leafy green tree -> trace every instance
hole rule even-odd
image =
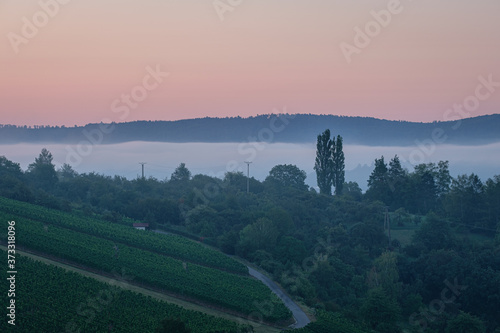
[[[69,164],[65,163],[57,170],[57,172],[59,180],[68,180],[76,177],[78,174]]]
[[[387,237],[384,233],[381,218],[379,219],[366,218],[365,222],[356,223],[350,230],[351,241],[354,246],[359,244],[370,252],[370,255],[376,255],[380,254],[381,248],[387,244]],[[361,214],[366,214],[368,210],[364,210]],[[375,202],[379,208],[380,207],[379,202]]]
[[[230,255],[234,255],[235,254],[236,246],[239,240],[239,233],[233,230],[230,231],[223,234],[217,238],[217,244],[220,249],[225,253]]]
[[[314,169],[316,171],[317,179],[317,183],[321,194],[332,195],[331,188],[333,184],[333,176],[334,178],[333,170],[332,149],[334,149],[334,140],[331,139],[330,130],[328,129],[321,134],[317,136],[317,147],[315,164]]]
[[[412,175],[413,183],[413,189],[414,196],[413,200],[415,207],[415,211],[425,214],[436,207],[438,196],[438,188],[436,182],[436,174],[435,166],[432,162],[428,164],[420,164],[415,166],[415,170]]]
[[[227,191],[231,193],[240,192],[238,191],[246,192],[247,188],[247,176],[242,172],[239,171],[235,172],[226,172],[223,181],[222,187]],[[253,177],[250,177],[250,193],[259,193],[264,191],[264,185]]]
[[[403,226],[407,223],[411,221],[411,217],[409,213],[407,212],[405,208],[401,207],[394,212],[396,216],[398,226]]]
[[[174,171],[171,176],[171,181],[175,182],[182,181],[187,181],[191,179],[191,173],[187,168],[185,165],[185,163],[181,163]]]
[[[395,300],[398,298],[401,291],[401,283],[399,283],[399,274],[397,266],[397,257],[396,253],[392,252],[384,252],[374,261],[373,266],[371,270],[368,275],[371,286],[375,288],[381,288],[384,290],[385,294],[391,297]]]
[[[180,224],[181,220],[179,206],[171,200],[148,197],[145,199],[139,199],[134,201],[134,207],[133,211],[129,213],[129,216],[139,220],[145,220],[149,219],[155,222],[163,225],[168,224]],[[111,206],[111,202],[103,204],[103,208]],[[116,207],[118,211],[120,208]]]
[[[345,159],[343,151],[343,139],[339,134],[335,143],[334,142],[335,148],[332,155],[333,165],[333,184],[335,188],[335,195],[341,195],[343,191],[343,187],[345,180]]]
[[[335,303],[345,305],[347,301],[350,291],[348,287],[354,275],[354,267],[345,263],[338,258],[333,256],[325,260],[318,260],[315,269],[313,269],[310,275],[310,281],[315,285],[319,297],[325,301],[334,299]]]
[[[293,230],[294,226],[292,215],[286,210],[280,207],[275,207],[268,209],[264,217],[270,219],[277,228],[281,236],[282,235],[286,235],[290,234]]]
[[[448,222],[431,212],[432,213],[427,214],[425,221],[421,224],[420,228],[416,231],[413,237],[413,242],[422,244],[427,250],[431,250],[446,249],[451,247],[454,243],[451,229]]]
[[[361,201],[362,197],[362,190],[357,182],[349,181],[350,182],[345,182],[343,186],[343,194],[347,196],[352,198],[352,199],[357,201]]]
[[[489,229],[495,229],[498,223],[500,227],[500,176],[496,175],[491,179],[486,180],[484,194],[485,192],[485,200],[487,219],[487,223],[486,227]]]
[[[258,250],[273,250],[276,244],[279,233],[277,228],[273,221],[267,218],[260,218],[252,224],[246,226],[240,233],[240,241],[237,248],[238,248],[237,252],[243,256],[248,257],[252,253]]]
[[[366,195],[368,199],[382,201],[383,203],[388,204],[390,199],[390,190],[389,186],[387,182],[388,170],[387,165],[384,160],[384,155],[379,159],[375,159],[375,164],[374,169],[369,177],[368,182],[368,188],[366,192]]]
[[[244,173],[240,171],[236,172],[226,172],[223,180],[226,188],[231,189],[235,191],[246,191],[247,187],[247,180],[246,175],[242,174]]]
[[[19,163],[15,163],[9,160],[5,156],[0,156],[0,196],[4,196],[10,198],[22,201],[28,201],[28,202],[33,200],[33,196],[31,191],[25,183],[24,175],[20,167]]]
[[[189,333],[192,331],[187,327],[186,327],[185,323],[180,320],[171,318],[170,318],[162,320],[160,326],[156,329],[155,333]]]
[[[290,236],[281,237],[277,245],[275,253],[277,258],[280,258],[281,261],[285,263],[289,261],[299,264],[306,258],[307,251],[302,241]]]
[[[396,154],[393,159],[389,162],[389,167],[387,173],[387,182],[389,189],[390,198],[387,204],[391,206],[392,209],[395,209],[399,207],[403,207],[405,204],[405,193],[407,189],[408,173],[402,166],[399,158]]]
[[[396,184],[400,182],[406,176],[407,172],[402,166],[399,158],[396,154],[393,159],[389,162],[388,177],[392,180],[393,184]]]
[[[386,183],[386,179],[388,171],[387,165],[384,160],[384,156],[380,156],[382,157],[379,159],[375,159],[375,165],[374,169],[369,177],[368,183],[368,187],[385,185]]]
[[[277,184],[282,187],[289,187],[296,188],[302,190],[307,190],[307,185],[305,184],[305,180],[307,176],[305,171],[299,169],[297,166],[284,164],[285,165],[277,165],[272,168],[266,180],[268,182],[272,183]]]
[[[467,313],[462,312],[456,317],[448,322],[445,333],[484,333],[485,331],[484,325],[482,321],[478,318]]]
[[[438,164],[437,168],[437,172],[435,176],[436,181],[435,181],[437,189],[437,194],[440,198],[444,195],[449,192],[452,179],[452,178],[449,171],[449,161],[439,161]]]
[[[415,166],[414,172],[409,175],[409,182],[407,192],[403,195],[407,198],[405,200],[407,204],[406,208],[411,211],[416,213],[425,214],[431,210],[436,209],[450,190],[450,184],[452,179],[449,172],[449,161],[440,161],[437,165],[434,163],[423,163]]]
[[[205,237],[212,237],[218,235],[218,229],[223,223],[222,219],[217,213],[214,209],[206,205],[199,205],[186,213],[185,223],[188,230],[193,233],[198,234]]]
[[[23,176],[22,171],[19,163],[16,163],[9,160],[4,156],[0,156],[0,177],[5,177],[6,175],[10,175],[20,179]]]
[[[484,198],[484,186],[478,176],[474,174],[468,175],[460,175],[456,178],[452,180],[451,189],[445,199],[445,208],[447,213],[454,221],[472,226],[477,226],[484,227],[486,218],[485,213],[487,209]]]
[[[55,185],[58,180],[56,171],[55,166],[52,162],[53,158],[52,154],[45,148],[43,148],[38,158],[35,158],[35,162],[30,164],[28,167],[28,174],[31,180],[35,185],[45,189],[50,189]]]
[[[397,325],[400,316],[401,310],[397,302],[393,299],[385,294],[382,288],[377,288],[370,291],[367,298],[362,305],[361,310],[365,321],[369,327],[381,333],[395,333],[400,331]]]
[[[322,310],[317,310],[316,315],[317,321],[309,323],[306,327],[299,329],[294,329],[293,332],[296,333],[367,333],[369,330],[362,328],[359,324],[352,321],[352,319],[348,319],[339,313],[335,313]]]

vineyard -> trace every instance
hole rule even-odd
[[[114,272],[125,270],[134,278],[132,282],[186,299],[221,308],[246,315],[257,314],[265,320],[271,322],[287,320],[291,315],[289,311],[277,297],[264,285],[251,277],[231,273],[181,260],[109,239],[110,237],[101,238],[97,227],[94,236],[89,233],[79,231],[77,227],[65,228],[61,217],[58,224],[46,222],[56,220],[49,210],[46,217],[36,206],[25,205],[24,212],[5,212],[7,206],[2,206],[0,213],[0,221],[16,220],[16,240],[18,245],[37,252],[52,256],[97,272],[101,274],[110,275]],[[133,232],[138,243],[145,232]],[[115,231],[115,239],[121,239],[121,227]],[[38,214],[36,220],[25,216]],[[90,223],[85,228],[89,231],[92,227]],[[77,221],[69,219],[69,214],[68,219],[73,225]],[[5,234],[1,240],[5,242]]]
[[[336,314],[322,310],[318,310],[316,314],[317,321],[310,324],[307,327],[295,330],[294,329],[294,333],[331,333],[333,328],[335,333],[368,333],[368,330],[365,329],[345,318],[340,314]]]
[[[138,294],[71,272],[21,256],[17,256],[16,261],[18,272],[22,272],[16,286],[16,327],[9,326],[6,320],[2,320],[0,324],[0,332],[13,332],[121,332],[125,333],[140,332],[154,332],[162,320],[168,318],[180,319],[193,332],[207,333],[212,332],[246,332],[248,328],[227,320],[188,310]],[[7,279],[0,279],[0,289],[8,290]],[[2,293],[2,304],[6,304],[7,293]],[[2,250],[0,255],[6,259],[7,253]]]
[[[155,252],[186,261],[231,272],[248,275],[248,269],[242,264],[216,251],[204,247],[199,244],[176,235],[161,235],[154,233],[145,233],[126,226],[112,223],[96,219],[77,217],[71,214],[1,197],[0,198],[0,211],[8,214],[12,217],[22,217],[37,221],[41,221],[46,224],[54,225],[106,239],[146,250]]]

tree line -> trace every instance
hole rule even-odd
[[[496,114],[452,121],[425,123],[386,120],[367,117],[357,117],[305,114],[290,114],[286,113],[260,115],[246,118],[237,117],[188,119],[173,121],[138,121],[123,123],[100,124],[96,123],[73,127],[41,126],[30,128],[26,126],[0,125],[0,142],[7,143],[34,142],[79,143],[84,142],[93,143],[92,133],[101,132],[103,143],[114,143],[136,141],[169,142],[245,142],[261,129],[269,127],[271,119],[293,119],[287,125],[287,130],[274,133],[273,142],[293,142],[297,143],[308,142],[326,128],[336,128],[339,134],[348,142],[355,144],[387,146],[401,145],[410,146],[414,145],[416,140],[423,141],[432,137],[436,130],[446,133],[446,142],[450,144],[480,144],[495,143],[500,140],[500,115]],[[102,133],[102,126],[112,130]]]
[[[276,165],[263,182],[250,178],[250,193],[246,191],[247,178],[242,172],[227,173],[223,179],[202,175],[192,175],[186,164],[180,164],[169,179],[141,178],[129,180],[120,176],[107,176],[96,173],[77,174],[68,164],[56,170],[50,152],[44,150],[24,172],[17,163],[0,156],[0,195],[86,216],[98,216],[112,223],[122,223],[125,218],[147,221],[155,228],[163,228],[216,246],[224,252],[244,257],[269,272],[293,297],[318,311],[332,313],[360,326],[361,331],[399,332],[402,328],[419,333],[425,324],[424,332],[494,332],[500,326],[498,311],[500,304],[500,176],[496,175],[484,181],[473,173],[450,177],[449,162],[418,164],[411,171],[403,168],[397,155],[387,162],[383,156],[375,160],[374,168],[368,180],[368,190],[364,194],[355,182],[345,181],[343,171],[344,157],[342,151],[343,138],[326,131],[318,135],[315,167],[320,194],[305,184],[305,172],[294,165]],[[429,308],[447,286],[445,281],[467,286],[455,300],[438,309]],[[391,240],[385,222],[390,219],[393,230]]]

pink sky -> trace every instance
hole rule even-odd
[[[22,1],[2,0],[0,7],[0,123],[22,125],[46,124],[70,126],[102,121],[167,120],[211,116],[248,116],[270,113],[275,109],[292,113],[305,113],[368,116],[388,119],[418,121],[443,120],[447,109],[475,94],[479,76],[489,77],[500,83],[500,4],[498,0],[467,1],[463,0],[402,0],[387,25],[374,32],[369,45],[362,48],[347,61],[340,46],[343,42],[355,46],[355,26],[362,29],[374,19],[370,12],[383,10],[396,0],[377,1],[371,0],[242,0],[240,4],[221,14],[214,9],[213,1],[151,0],[136,1],[124,0],[73,0],[56,8],[52,5],[59,0]],[[470,116],[500,113],[500,86],[470,112]],[[148,67],[170,73],[159,82],[146,78],[150,92],[142,88]],[[119,99],[133,90],[139,98],[132,108]],[[25,20],[41,25],[35,33],[24,27]],[[50,4],[51,17],[42,10],[43,3]],[[229,0],[215,0],[225,4]]]

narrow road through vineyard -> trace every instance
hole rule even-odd
[[[292,313],[296,321],[297,322],[289,327],[296,328],[301,328],[307,325],[310,321],[305,313],[289,296],[285,294],[277,284],[268,277],[256,270],[248,266],[249,274],[263,282],[267,286],[282,300],[285,305]]]
[[[292,312],[293,316],[296,321],[293,325],[290,325],[291,328],[301,328],[306,326],[310,321],[305,312],[287,295],[283,291],[277,284],[268,277],[262,273],[247,265],[249,272],[249,274],[264,283],[274,293],[281,299],[286,307]],[[161,230],[155,230],[153,231],[162,234],[172,234]],[[234,255],[229,257],[235,259]]]

